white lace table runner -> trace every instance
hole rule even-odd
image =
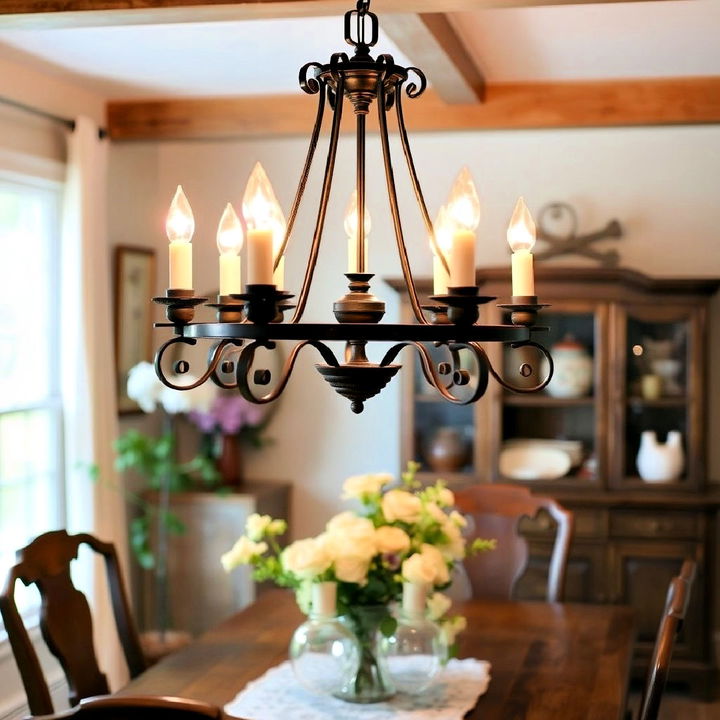
[[[351,704],[329,696],[314,695],[299,685],[288,661],[270,669],[263,676],[249,683],[237,697],[224,707],[228,715],[249,720],[332,720],[351,717],[356,720],[460,720],[476,704],[478,697],[486,692],[490,681],[490,663],[473,659],[452,659],[429,689],[421,695],[410,695],[399,693],[389,701],[367,705]]]

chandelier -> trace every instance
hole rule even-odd
[[[327,64],[309,62],[298,72],[301,90],[318,98],[316,117],[302,173],[286,222],[265,172],[258,163],[252,171],[241,205],[247,237],[247,282],[243,292],[240,279],[240,251],[245,241],[242,224],[231,205],[227,206],[218,227],[220,286],[217,301],[208,305],[216,310],[216,323],[193,323],[195,308],[209,299],[196,296],[192,288],[192,237],[195,225],[188,200],[179,186],[171,205],[166,225],[169,242],[170,290],[153,300],[166,306],[167,323],[157,323],[155,327],[172,327],[175,336],[158,348],[154,368],[163,383],[176,390],[190,390],[209,380],[226,389],[236,388],[249,401],[262,404],[275,400],[285,389],[301,349],[311,345],[323,359],[315,368],[336,391],[350,400],[353,412],[362,412],[365,400],[378,394],[401,368],[394,360],[407,345],[417,351],[425,380],[446,400],[459,404],[473,403],[485,394],[490,374],[507,390],[524,393],[542,390],[552,378],[553,364],[548,351],[533,339],[540,305],[534,289],[532,248],[535,241],[535,225],[521,197],[507,230],[512,253],[512,298],[499,306],[509,312],[511,324],[491,325],[479,323],[479,306],[497,299],[480,295],[475,282],[475,229],[479,222],[479,201],[470,173],[463,168],[435,223],[431,221],[417,176],[403,117],[402,94],[413,100],[423,93],[427,80],[419,68],[398,66],[388,53],[372,58],[369,52],[378,40],[378,22],[367,0],[358,0],[356,8],[344,15],[344,35],[354,54],[334,53]],[[301,323],[315,272],[333,178],[343,109],[346,99],[353,108],[356,126],[356,188],[345,219],[349,252],[348,292],[332,305],[336,323]],[[367,238],[370,222],[365,193],[366,119],[375,103],[390,209],[404,282],[415,324],[382,324],[386,305],[369,291],[373,274],[367,271]],[[399,212],[388,133],[388,117],[393,109],[408,172],[432,249],[434,289],[430,305],[421,305],[412,275]],[[316,220],[304,278],[297,299],[283,288],[284,256],[311,169],[326,109],[332,114],[330,136]],[[515,385],[495,371],[481,343],[500,342],[515,347],[531,347],[547,359],[546,377],[533,387]],[[199,339],[211,342],[207,366],[198,378],[191,374],[188,360],[175,360],[170,372],[164,370],[163,357],[178,344],[195,345]],[[266,368],[255,368],[258,348],[278,352],[277,341],[295,341],[277,378]],[[378,362],[371,362],[365,353],[369,342],[392,343]],[[344,341],[345,357],[339,361],[326,342]],[[524,361],[517,370],[522,377],[529,378],[534,369]],[[470,372],[461,351],[473,357],[474,372]],[[441,348],[447,358],[437,362],[437,348]]]

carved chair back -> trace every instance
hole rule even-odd
[[[683,564],[679,575],[671,580],[668,588],[665,606],[660,622],[644,688],[637,720],[657,720],[662,696],[667,679],[675,641],[686,616],[697,567],[693,560],[686,560]]]
[[[17,563],[10,571],[0,597],[0,610],[26,692],[30,709],[33,715],[53,713],[53,707],[48,687],[37,656],[14,600],[15,583],[20,579],[26,586],[35,584],[42,599],[40,622],[42,635],[49,649],[61,664],[68,682],[70,704],[75,705],[84,697],[109,693],[107,679],[99,668],[93,642],[92,618],[86,597],[73,585],[70,572],[71,561],[77,557],[79,546],[84,543],[104,558],[112,605],[119,635],[131,677],[138,675],[146,666],[123,583],[117,556],[113,544],[103,542],[88,534],[68,535],[65,530],[45,533],[17,552]]]
[[[135,696],[109,696],[105,697],[95,697],[84,699],[75,707],[63,712],[41,716],[34,716],[24,720],[209,720],[219,720],[225,717],[221,709],[216,706],[195,700],[175,697]]]
[[[493,538],[497,540],[497,549],[466,558],[464,564],[468,575],[473,597],[481,597],[507,599],[511,597],[516,583],[525,570],[528,562],[528,542],[519,532],[518,525],[522,517],[536,518],[541,511],[546,511],[557,525],[555,540],[550,562],[546,597],[549,602],[557,602],[563,600],[567,563],[574,525],[573,514],[550,498],[533,496],[526,487],[499,484],[478,484],[456,492],[456,506],[469,520],[471,537]]]

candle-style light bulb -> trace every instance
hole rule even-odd
[[[267,175],[259,161],[254,167],[249,178],[242,200],[242,210],[248,230],[248,284],[273,284],[274,246],[274,237],[278,221],[278,217],[282,217],[282,213]]]
[[[507,240],[513,252],[511,259],[512,267],[512,288],[513,296],[535,296],[532,249],[536,240],[536,226],[522,196],[517,202],[507,230]]]
[[[480,220],[480,202],[473,180],[467,167],[463,167],[454,182],[447,203],[447,215],[454,228],[452,236],[452,243],[448,256],[448,261],[450,272],[450,287],[464,287],[475,286],[475,232]]]
[[[357,263],[358,223],[358,208],[357,191],[355,188],[352,193],[345,212],[344,221],[344,227],[348,240],[348,273],[353,273],[358,272]],[[372,227],[371,215],[366,203],[364,211],[364,260],[365,268],[367,271],[368,257],[368,247],[367,238],[371,231]]]
[[[178,185],[169,209],[165,224],[166,232],[169,242],[169,289],[192,290],[192,250],[191,241],[195,227],[193,214],[189,203],[183,191],[182,186]]]
[[[435,241],[437,247],[447,260],[452,248],[453,232],[453,224],[448,215],[446,206],[441,206],[439,210],[433,226]],[[447,294],[449,282],[449,273],[441,259],[435,251],[435,246],[430,242],[433,253],[433,295],[440,295]]]
[[[216,236],[216,240],[219,253],[219,295],[224,296],[241,293],[241,259],[239,255],[244,239],[241,223],[232,205],[228,203],[225,208],[219,223]]]

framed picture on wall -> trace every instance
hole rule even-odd
[[[115,319],[116,377],[119,413],[140,412],[140,407],[126,395],[127,372],[140,361],[152,361],[152,318],[153,308],[150,298],[154,295],[155,285],[155,253],[153,249],[125,246],[115,246]]]

